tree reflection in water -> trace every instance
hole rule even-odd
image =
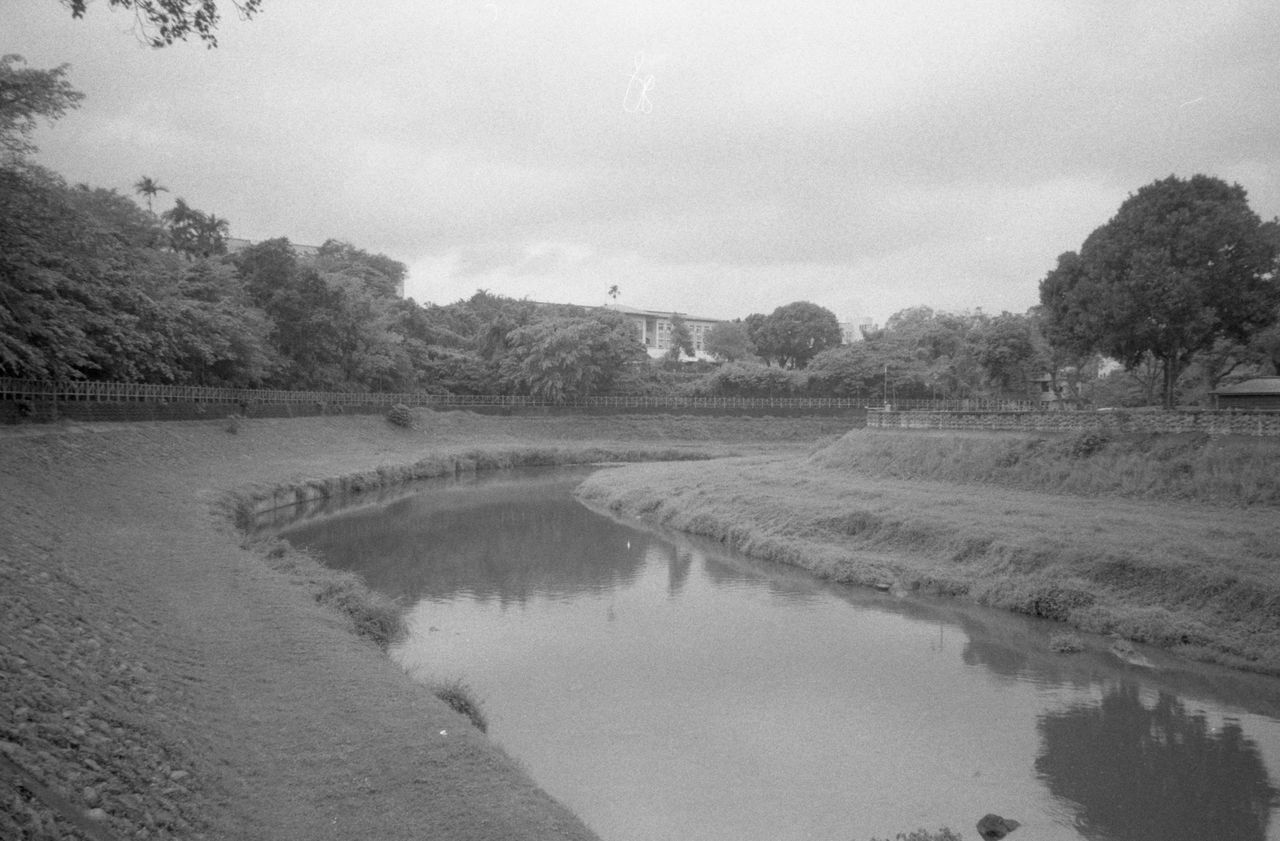
[[[1136,685],[1123,685],[1107,693],[1100,705],[1080,705],[1039,717],[1042,751],[1034,766],[1053,794],[1075,804],[1077,830],[1094,841],[1170,841],[1218,838],[1239,841],[1265,841],[1270,811],[1277,798],[1255,742],[1245,737],[1237,724],[1229,721],[1220,729],[1211,728],[1203,715],[1187,712],[1185,706],[1172,695],[1161,694],[1152,708],[1143,705]]]

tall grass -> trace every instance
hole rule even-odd
[[[1179,500],[1242,506],[1280,506],[1280,440],[1260,437],[1230,436],[1212,437],[1202,433],[1170,434],[1131,434],[1112,438],[1097,432],[1055,435],[1044,434],[925,432],[859,429],[811,456],[813,466],[870,476],[986,484],[1090,496],[1110,495],[1161,500]]]

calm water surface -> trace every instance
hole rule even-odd
[[[1058,626],[945,601],[909,599],[822,583],[798,571],[752,561],[713,545],[616,521],[579,504],[570,493],[585,473],[579,469],[507,473],[419,486],[412,492],[282,526],[286,537],[408,604],[412,635],[391,654],[423,678],[462,676],[482,697],[493,739],[525,764],[536,780],[608,841],[679,839],[864,841],[919,827],[949,826],[974,840],[976,819],[990,810],[1023,821],[1012,841],[1280,840],[1280,682],[1191,665],[1145,650],[1155,669],[1125,664],[1100,640],[1091,652],[1063,657],[1049,652],[1046,639]]]

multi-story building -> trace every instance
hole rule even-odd
[[[709,360],[715,358],[706,350],[705,343],[707,332],[721,320],[689,315],[682,313],[638,309],[617,305],[609,305],[607,309],[623,314],[632,320],[637,329],[638,337],[651,358],[660,358],[668,352],[671,346],[672,320],[677,314],[683,319],[689,331],[695,351],[694,356],[700,360]]]

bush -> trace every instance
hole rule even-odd
[[[487,732],[487,719],[483,712],[480,702],[471,687],[460,679],[456,678],[432,685],[432,691],[435,696],[446,703],[455,711],[467,717],[476,728],[482,732]]]
[[[413,414],[409,407],[399,403],[392,406],[387,413],[386,418],[392,425],[403,428],[412,428],[413,424]]]

